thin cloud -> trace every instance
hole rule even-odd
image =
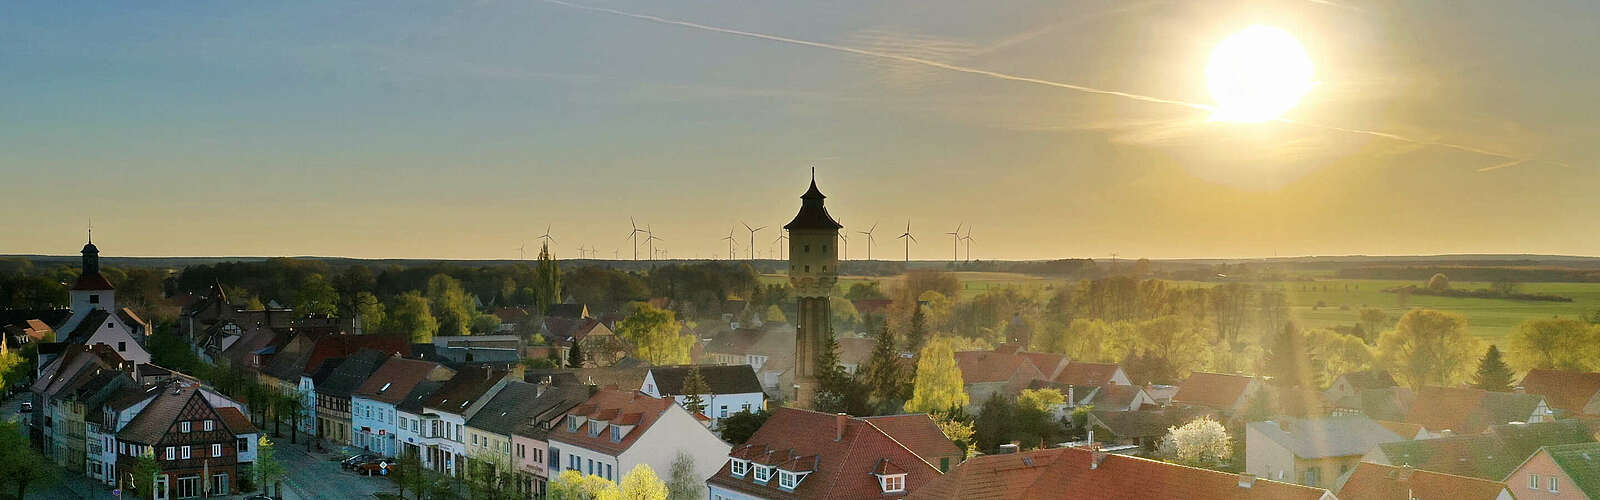
[[[1091,94],[1113,96],[1137,101],[1178,106],[1200,111],[1213,112],[1217,109],[1210,105],[1079,85],[976,68],[911,56],[735,29],[702,24],[693,22],[557,0],[539,0],[546,3],[582,10],[609,14],[663,24],[679,26],[693,29],[829,50],[920,65],[957,72],[989,77],[998,79],[1065,89]],[[1455,150],[1511,160],[1488,168],[1493,170],[1537,161],[1562,166],[1567,164],[1550,160],[1540,160],[1463,145],[1419,139],[1378,131],[1331,126],[1278,118],[1279,122],[1353,134],[1361,134],[1414,144]],[[1336,6],[1341,6],[1332,2],[1312,0],[1313,2]]]

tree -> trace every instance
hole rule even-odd
[[[352,308],[355,319],[359,321],[365,333],[378,332],[382,330],[386,317],[384,304],[371,292],[362,291],[356,293],[353,299]]]
[[[1208,417],[1200,417],[1181,426],[1171,427],[1159,446],[1158,453],[1167,460],[1179,464],[1197,467],[1215,467],[1226,463],[1232,455],[1232,442],[1225,428],[1218,422]]]
[[[667,500],[669,491],[666,484],[661,481],[650,466],[643,464],[638,464],[621,479],[618,496],[606,498],[615,498],[621,500]],[[691,474],[693,465],[691,459],[690,464]],[[698,495],[698,487],[695,494]]]
[[[1448,277],[1442,273],[1436,273],[1427,281],[1427,289],[1435,291],[1444,291],[1450,289],[1450,281]]]
[[[958,408],[947,411],[937,412],[928,415],[933,419],[943,434],[962,450],[962,459],[971,454],[974,443],[975,429],[973,423],[966,421],[964,413]]]
[[[1600,368],[1600,351],[1595,344],[1600,338],[1595,328],[1581,321],[1572,319],[1551,318],[1527,320],[1517,326],[1511,335],[1509,350],[1512,365],[1521,370],[1542,369],[1554,369],[1585,372]]]
[[[447,274],[439,273],[429,278],[426,288],[426,292],[431,310],[438,322],[438,334],[449,336],[469,335],[472,314],[474,307],[472,300],[460,282]]]
[[[581,342],[575,339],[569,345],[567,353],[567,361],[568,367],[575,368],[583,368],[585,363],[585,358],[582,352]]]
[[[275,457],[275,444],[265,436],[260,436],[256,446],[256,459],[252,466],[252,470],[255,475],[255,480],[266,492],[276,492],[281,495],[281,486],[277,481],[286,475],[286,469]]]
[[[763,316],[762,321],[766,323],[779,324],[787,323],[787,319],[781,308],[775,304],[768,307]]]
[[[1389,316],[1380,309],[1374,308],[1363,308],[1359,314],[1359,321],[1366,335],[1362,338],[1368,343],[1374,343],[1381,332],[1389,326]]]
[[[1274,382],[1281,387],[1305,387],[1313,389],[1319,389],[1312,383],[1318,374],[1314,374],[1308,359],[1307,351],[1303,337],[1299,331],[1292,323],[1288,323],[1278,333],[1270,339],[1270,348],[1264,361],[1266,374],[1274,377]]]
[[[1015,411],[1015,426],[1017,438],[1028,448],[1048,447],[1052,443],[1057,442],[1064,430],[1060,422],[1055,416],[1055,409],[1065,403],[1065,397],[1059,390],[1048,388],[1043,389],[1025,389],[1019,395]]]
[[[1497,346],[1491,344],[1480,362],[1472,380],[1473,386],[1483,390],[1495,392],[1511,392],[1514,384],[1513,380],[1514,376],[1509,366],[1505,363]]]
[[[690,360],[690,351],[695,341],[693,336],[681,334],[682,326],[677,320],[674,312],[657,308],[648,304],[638,303],[632,307],[632,312],[618,325],[617,332],[625,340],[634,347],[636,356],[653,365],[687,364]]]
[[[672,464],[667,485],[667,499],[672,500],[697,500],[701,498],[700,493],[705,487],[704,479],[699,477],[695,470],[695,464],[693,458],[685,451],[679,449]]]
[[[770,418],[771,413],[764,408],[754,412],[743,410],[720,420],[719,424],[721,436],[723,440],[735,445],[743,444]]]
[[[1308,360],[1313,357],[1321,363],[1311,363],[1311,368],[1316,378],[1324,382],[1333,380],[1343,374],[1371,369],[1373,365],[1373,357],[1372,350],[1362,338],[1356,337],[1325,329],[1314,329],[1305,332],[1304,339]]]
[[[1206,336],[1194,321],[1175,315],[1167,315],[1138,323],[1134,329],[1137,350],[1149,363],[1150,368],[1146,373],[1150,380],[1161,383],[1174,381],[1205,365],[1209,351]],[[1244,351],[1243,345],[1227,352],[1234,353]]]
[[[138,493],[139,498],[150,500],[154,498],[156,476],[161,473],[160,463],[153,457],[153,451],[147,451],[136,459],[135,468],[131,471],[132,481],[135,489]]]
[[[472,318],[469,329],[473,334],[490,334],[495,333],[501,323],[500,318],[492,314],[478,314]]]
[[[910,395],[908,380],[900,360],[899,352],[895,347],[894,338],[885,327],[875,332],[876,340],[865,369],[866,383],[872,392],[872,396],[880,406],[888,406],[892,409],[902,404]]]
[[[887,299],[888,297],[879,287],[879,281],[865,281],[852,284],[844,294],[844,298],[851,301],[868,300],[878,300]]]
[[[410,339],[411,343],[430,343],[433,337],[439,330],[439,323],[432,313],[430,301],[418,292],[412,291],[396,296],[389,308],[388,317],[384,323],[383,331]]]
[[[334,315],[338,313],[338,307],[340,303],[339,295],[331,283],[320,274],[310,274],[301,284],[295,295],[294,307],[297,313]]]
[[[701,395],[711,392],[701,372],[698,365],[691,365],[682,388],[685,397],[684,406],[691,414],[704,412],[707,406]]]
[[[832,316],[832,320],[835,331],[852,331],[863,322],[860,315],[852,302],[840,297],[830,297],[830,312]]]
[[[568,469],[563,471],[552,481],[548,485],[547,495],[550,500],[594,500],[614,498],[619,494],[616,484],[602,477],[593,475],[585,475],[574,470]]]
[[[965,392],[963,376],[954,358],[954,353],[949,344],[940,339],[936,339],[923,348],[916,366],[917,370],[912,397],[904,406],[906,412],[931,412],[966,406],[970,401],[969,395]]]
[[[57,467],[30,446],[16,422],[2,422],[0,426],[0,475],[15,486],[16,499],[23,499],[29,486],[49,483],[58,479]]]
[[[1503,297],[1517,294],[1520,289],[1520,284],[1508,278],[1500,278],[1491,283],[1490,288],[1495,294]]]
[[[1003,444],[1009,443],[1014,433],[1016,406],[1000,392],[995,392],[983,403],[973,424],[975,444],[979,451],[986,452],[991,452]]]
[[[417,499],[421,500],[427,487],[428,480],[427,475],[428,471],[424,468],[419,457],[415,454],[406,453],[401,455],[391,469],[391,478],[396,484],[399,489],[399,498],[404,499],[407,488],[411,489],[415,492]]]
[[[535,273],[535,280],[533,288],[534,299],[536,310],[542,315],[550,306],[562,302],[562,286],[561,271],[557,263],[549,251],[547,244],[541,246]]]
[[[927,328],[924,308],[917,304],[913,310],[906,333],[907,348],[913,352],[917,352],[921,350],[927,338]]]
[[[1453,385],[1463,380],[1477,352],[1478,340],[1466,334],[1466,319],[1458,314],[1426,309],[1417,309],[1408,312],[1401,317],[1394,330],[1385,333],[1380,337],[1377,350],[1380,363],[1414,390],[1427,386]]]

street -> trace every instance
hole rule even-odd
[[[346,455],[307,452],[303,434],[299,444],[290,444],[288,436],[272,437],[277,459],[282,463],[287,474],[284,480],[284,500],[336,500],[373,499],[376,492],[397,492],[398,490],[388,478],[362,476],[354,472],[342,470],[334,457],[341,458]],[[117,499],[107,487],[84,476],[57,468],[59,480],[46,487],[32,486],[27,497],[49,500]],[[0,416],[7,421],[22,423],[21,430],[26,435],[26,414],[19,411],[21,403],[31,398],[27,393],[22,393],[0,402]]]

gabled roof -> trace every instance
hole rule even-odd
[[[1408,438],[1397,435],[1372,419],[1362,416],[1338,416],[1307,419],[1280,417],[1274,420],[1247,423],[1247,428],[1288,450],[1300,459],[1310,459],[1363,455],[1379,443],[1398,441]],[[1247,443],[1248,447],[1258,443]]]
[[[730,450],[730,455],[795,472],[810,472],[793,491],[783,491],[775,477],[765,484],[757,484],[749,472],[743,477],[734,477],[726,462],[706,483],[767,499],[844,499],[885,498],[876,474],[906,474],[905,487],[913,493],[941,475],[935,466],[916,454],[914,450],[885,431],[878,423],[888,422],[891,427],[911,422],[890,422],[900,417],[863,419],[791,408],[779,408],[743,445]]]
[[[302,374],[312,374],[317,372],[325,360],[350,356],[363,349],[371,349],[386,354],[410,355],[410,345],[407,339],[393,336],[379,335],[332,335],[317,339],[305,363]]]
[[[480,411],[467,422],[468,426],[508,436],[517,432],[525,426],[535,430],[538,426],[533,422],[543,422],[560,416],[549,414],[574,407],[587,399],[588,395],[587,389],[582,386],[549,386],[541,389],[540,385],[514,380],[486,403]]]
[[[1505,484],[1497,481],[1379,464],[1368,462],[1358,464],[1337,494],[1341,500],[1378,500],[1401,499],[1493,500],[1508,489]]]
[[[1571,420],[1558,421],[1529,424],[1506,424],[1491,426],[1485,433],[1496,437],[1505,449],[1515,456],[1523,459],[1532,455],[1539,447],[1577,443],[1590,443],[1596,441],[1595,434],[1585,423]]]
[[[1027,357],[1034,366],[1038,368],[1047,380],[1051,380],[1058,376],[1070,363],[1065,355],[1053,353],[1020,351],[1017,354]]]
[[[1528,421],[1544,398],[1538,395],[1494,392],[1473,388],[1423,387],[1404,421],[1420,424],[1431,431],[1451,430],[1459,434],[1481,432],[1490,425]]]
[[[393,404],[399,403],[421,382],[440,367],[437,363],[391,356],[383,362],[352,394],[367,399]]]
[[[1170,427],[1178,426],[1201,416],[1216,416],[1214,410],[1203,408],[1168,407],[1159,410],[1114,411],[1092,410],[1090,415],[1099,425],[1117,437],[1128,439],[1161,437],[1166,435]]]
[[[1371,389],[1378,389],[1398,386],[1389,371],[1377,369],[1371,370],[1352,372],[1341,375],[1355,390]]]
[[[423,407],[441,410],[464,416],[464,411],[496,385],[507,373],[482,366],[466,366],[430,396],[423,400]]]
[[[1585,407],[1600,394],[1600,373],[1587,373],[1568,371],[1535,369],[1528,372],[1521,384],[1526,393],[1543,395],[1551,408],[1560,409],[1573,414],[1582,413]]]
[[[198,393],[200,385],[192,381],[176,379],[157,386],[159,392],[152,401],[129,422],[117,435],[119,439],[150,445],[158,444],[177,419],[187,404]]]
[[[1577,488],[1591,498],[1600,497],[1600,443],[1577,444],[1547,447],[1543,450],[1550,454],[1551,458],[1571,479]]]
[[[1101,386],[1093,392],[1089,403],[1102,408],[1126,408],[1130,406],[1144,389],[1139,386],[1112,384],[1107,384]]]
[[[443,382],[428,380],[424,380],[417,383],[405,396],[400,402],[396,403],[397,410],[419,415],[424,411],[422,403],[426,399],[441,388],[445,384]]]
[[[65,337],[62,342],[69,344],[84,344],[101,326],[105,324],[110,316],[110,314],[107,310],[96,309],[89,312]]]
[[[135,325],[147,327],[150,325],[131,310],[133,309],[126,307],[122,307],[117,310],[118,317],[126,324],[131,326]]]
[[[546,310],[546,317],[556,317],[572,319],[584,319],[590,317],[589,312],[585,304],[577,304],[559,303],[557,304],[551,304]]]
[[[937,464],[939,457],[960,456],[962,452],[939,428],[932,418],[926,414],[918,413],[863,418],[931,464]]]
[[[1556,422],[1516,426],[1498,426],[1487,433],[1418,440],[1383,443],[1377,447],[1391,465],[1409,465],[1413,468],[1492,480],[1502,480],[1540,447],[1594,442],[1594,438],[1581,423],[1567,422]]]
[[[667,411],[676,406],[672,398],[655,398],[634,390],[607,389],[599,390],[567,414],[591,418],[615,418],[615,423],[635,426],[618,442],[611,441],[608,431],[592,437],[588,433],[593,422],[586,422],[574,432],[565,425],[557,425],[548,433],[548,439],[556,440],[614,456],[627,450]]]
[[[370,349],[362,349],[339,363],[326,380],[319,382],[316,386],[316,392],[322,395],[348,399],[356,389],[360,387],[378,368],[389,355],[386,353]]]
[[[225,427],[231,432],[236,435],[256,433],[259,432],[245,415],[236,408],[232,407],[221,407],[216,410]]]
[[[973,499],[1036,500],[1093,498],[1098,499],[1182,499],[1189,500],[1234,499],[1311,500],[1323,498],[1328,493],[1322,489],[1261,479],[1242,481],[1240,475],[1190,467],[1123,455],[1102,455],[1098,464],[1094,464],[1095,452],[1079,448],[1055,448],[1015,454],[988,455],[974,458],[925,487],[910,494],[908,499]]]
[[[1355,395],[1332,402],[1334,407],[1358,411],[1367,416],[1378,420],[1403,421],[1416,399],[1415,395],[1409,388],[1401,387],[1389,387],[1385,388],[1358,390]]]
[[[763,393],[762,385],[749,365],[686,365],[658,366],[650,368],[649,372],[656,385],[657,393],[665,395],[685,395],[684,386],[693,368],[698,368],[707,388],[706,394],[736,394]]]
[[[1254,379],[1248,376],[1242,375],[1202,372],[1194,372],[1180,386],[1178,392],[1173,398],[1174,402],[1220,409],[1231,409],[1236,405]]]
[[[1110,384],[1113,376],[1120,369],[1120,365],[1113,363],[1100,363],[1072,361],[1054,378],[1055,382],[1069,385],[1086,386],[1098,386]]]
[[[954,353],[957,366],[961,370],[964,384],[1008,382],[1020,373],[1037,375],[1033,378],[1042,378],[1042,373],[1026,356],[988,351],[963,351]]]

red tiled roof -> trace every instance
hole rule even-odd
[[[1437,387],[1428,386],[1422,388],[1405,418],[1407,422],[1419,424],[1431,431],[1451,430],[1458,434],[1479,432],[1491,425],[1530,420],[1542,397],[1537,395],[1491,392],[1475,388]]]
[[[1070,385],[1085,386],[1096,386],[1107,385],[1120,367],[1117,363],[1099,363],[1072,361],[1052,380],[1058,383]]]
[[[217,409],[218,415],[228,429],[236,435],[254,433],[258,432],[249,419],[236,408],[232,407],[221,407]]]
[[[721,488],[733,490],[768,499],[844,499],[885,498],[875,473],[906,474],[906,489],[913,492],[941,475],[937,469],[887,433],[875,423],[878,419],[844,418],[842,437],[835,441],[839,416],[791,408],[779,408],[757,432],[751,436],[746,445],[732,450],[731,455],[814,469],[793,491],[780,490],[776,477],[765,484],[755,483],[751,475],[734,477],[727,462],[706,482]]]
[[[1017,353],[1029,359],[1031,363],[1040,370],[1046,380],[1053,379],[1070,364],[1064,355],[1054,353],[1032,352],[1024,352]]]
[[[1248,487],[1241,486],[1241,475],[1183,466],[1123,455],[1106,455],[1097,467],[1091,467],[1092,452],[1077,448],[1056,448],[1016,454],[987,455],[971,459],[931,484],[909,495],[909,499],[1023,499],[1036,500],[1092,498],[1097,499],[1184,499],[1188,500],[1261,499],[1286,500],[1322,498],[1327,492],[1321,489],[1254,478]]]
[[[1547,403],[1551,408],[1564,410],[1574,414],[1580,414],[1583,410],[1600,392],[1600,373],[1587,373],[1555,370],[1535,369],[1528,372],[1521,384],[1526,393],[1542,395],[1546,398]]]
[[[379,367],[352,395],[396,405],[405,398],[417,384],[426,379],[440,366],[433,362],[395,357],[388,357]]]
[[[956,362],[966,384],[981,383],[1004,382],[1010,381],[1020,373],[1024,376],[1030,376],[1034,378],[1042,378],[1040,371],[1027,357],[1015,354],[1006,354],[989,351],[964,351],[954,353]]]
[[[1194,372],[1180,386],[1173,398],[1174,402],[1227,410],[1233,408],[1238,402],[1253,379],[1249,376],[1203,372]]]
[[[393,336],[365,335],[333,335],[316,340],[302,373],[308,375],[316,372],[324,361],[331,358],[342,358],[347,357],[364,348],[368,348],[387,353],[397,354],[405,356],[410,354],[410,344],[403,338]]]
[[[1361,462],[1336,495],[1342,500],[1383,500],[1412,498],[1458,500],[1493,500],[1507,489],[1504,483],[1475,478],[1366,462]]]
[[[81,275],[77,280],[71,290],[83,291],[106,290],[113,290],[114,288],[108,280],[98,272]]]
[[[640,392],[606,388],[598,391],[571,413],[579,416],[594,412],[598,419],[599,415],[638,414],[638,421],[634,428],[618,442],[612,442],[608,430],[597,436],[589,436],[589,429],[592,424],[587,421],[574,432],[570,430],[565,422],[558,422],[547,438],[552,441],[556,440],[614,456],[628,449],[667,411],[675,405],[672,398],[654,398]]]
[[[942,432],[932,418],[925,414],[910,414],[873,417],[865,417],[869,422],[931,464],[937,464],[940,457],[959,457],[962,451],[947,437]]]

